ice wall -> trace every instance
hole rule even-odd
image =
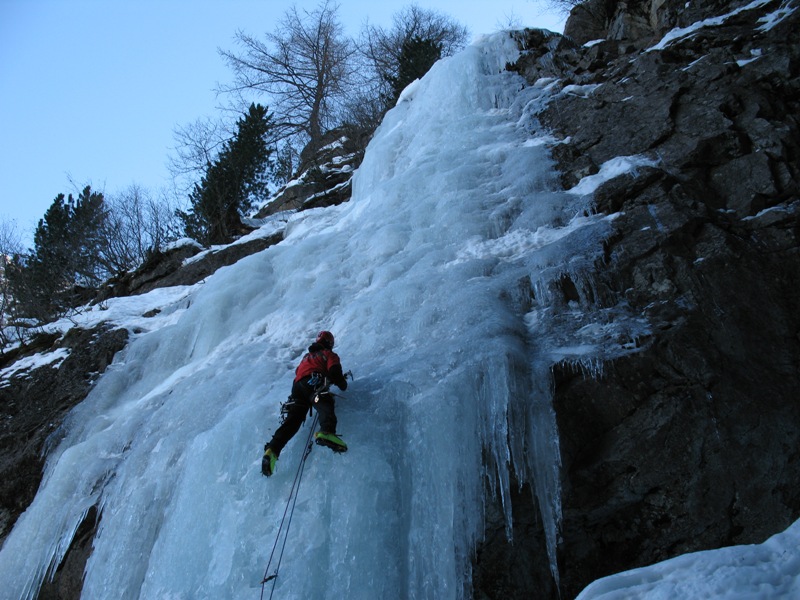
[[[608,321],[589,328],[589,270],[609,229],[610,218],[590,214],[585,196],[556,192],[553,171],[534,114],[548,96],[546,88],[524,88],[521,78],[503,69],[518,53],[508,34],[497,34],[436,65],[424,79],[410,86],[379,128],[356,175],[351,203],[293,215],[282,243],[218,272],[171,311],[170,325],[135,338],[85,401],[73,411],[49,459],[42,488],[0,551],[0,598],[32,598],[49,565],[58,564],[86,510],[97,504],[103,512],[83,588],[86,598],[255,598],[303,447],[305,429],[283,451],[277,474],[267,480],[260,473],[261,449],[277,424],[279,405],[289,392],[294,366],[319,328],[333,330],[344,365],[357,379],[338,402],[339,432],[351,447],[344,457],[316,448],[309,458],[275,594],[282,598],[463,598],[470,588],[472,550],[482,534],[485,483],[501,497],[510,523],[510,471],[535,488],[546,528],[553,567],[559,515],[558,442],[550,399],[550,366],[559,359],[590,364],[624,336]],[[576,282],[577,298],[563,299],[557,284],[566,275]]]

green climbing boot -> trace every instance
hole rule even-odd
[[[278,457],[270,447],[266,445],[264,455],[262,459],[262,473],[266,476],[270,476],[275,473],[277,466]]]
[[[339,453],[347,451],[347,446],[345,442],[335,434],[321,431],[319,431],[314,436],[317,444],[328,447],[335,452]]]

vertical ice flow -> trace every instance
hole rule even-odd
[[[334,330],[344,367],[355,372],[356,380],[338,402],[339,430],[351,449],[342,457],[317,448],[310,456],[276,590],[280,598],[462,598],[469,594],[472,552],[482,534],[486,485],[501,498],[512,536],[510,493],[514,480],[534,486],[545,528],[553,571],[559,517],[558,441],[551,401],[550,368],[555,360],[589,363],[607,351],[608,327],[586,329],[588,272],[610,220],[587,212],[586,198],[555,191],[554,172],[543,145],[530,142],[536,134],[535,112],[547,95],[503,68],[518,54],[509,34],[497,34],[436,65],[383,120],[355,177],[353,199],[343,206],[302,212],[291,218],[284,242],[218,272],[194,293],[187,309],[170,326],[136,337],[70,417],[50,457],[41,489],[0,550],[0,598],[33,598],[49,565],[58,564],[86,510],[97,505],[102,516],[85,577],[85,598],[255,598],[303,445],[303,429],[283,452],[277,474],[268,480],[259,474],[261,447],[277,424],[279,405],[289,391],[294,366],[317,329]],[[580,298],[563,301],[554,285],[566,275],[576,282]]]

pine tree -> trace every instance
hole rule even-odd
[[[241,217],[251,208],[254,199],[264,195],[268,189],[268,177],[271,166],[271,150],[267,141],[267,134],[272,127],[271,118],[265,107],[252,103],[247,114],[238,120],[236,134],[225,143],[216,160],[208,165],[204,176],[190,194],[191,207],[188,212],[179,211],[179,215],[183,222],[186,235],[208,245],[229,243],[242,229]]]
[[[76,198],[59,193],[40,221],[34,233],[34,248],[26,256],[17,256],[9,266],[8,273],[17,316],[45,321],[76,305],[80,299],[79,288],[95,287],[101,282],[104,274],[100,261],[101,235],[105,214],[103,194],[93,191],[87,186]]]

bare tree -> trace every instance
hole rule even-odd
[[[0,220],[0,255],[9,256],[23,252],[22,239],[15,220]]]
[[[134,184],[122,192],[108,197],[106,201],[106,213],[103,229],[102,263],[109,275],[120,273],[135,268],[144,262],[150,253],[159,249],[168,242],[176,239],[180,224],[174,209],[166,199],[157,200],[146,189]]]
[[[6,269],[13,256],[23,253],[23,244],[15,221],[1,220],[0,225],[0,347],[4,346],[10,341],[9,322],[11,317],[10,312],[13,298],[6,274]]]
[[[222,121],[209,118],[201,118],[189,124],[177,127],[172,134],[176,145],[172,149],[173,153],[168,159],[168,167],[179,193],[188,194],[194,184],[202,175],[216,157],[225,141],[232,136],[231,128],[225,125]]]
[[[317,144],[325,132],[337,124],[337,117],[341,102],[350,88],[353,74],[355,46],[345,35],[337,17],[338,5],[328,0],[323,0],[314,11],[300,11],[294,6],[285,13],[275,32],[266,34],[264,42],[242,32],[236,33],[240,52],[219,51],[235,74],[235,83],[221,90],[225,92],[245,95],[249,92],[266,93],[270,99],[275,121],[275,127],[279,137],[302,137],[313,145]]]

